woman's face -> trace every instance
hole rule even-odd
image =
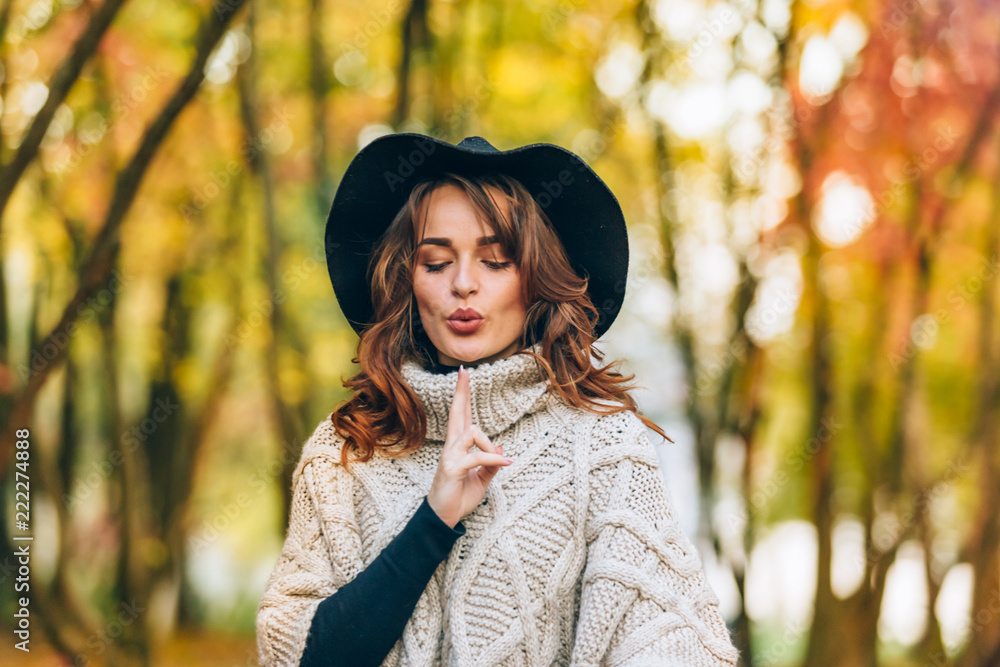
[[[521,294],[520,274],[511,257],[503,256],[501,246],[488,236],[494,231],[487,227],[481,231],[472,202],[461,188],[450,183],[435,189],[423,202],[420,219],[425,221],[425,229],[417,229],[418,244],[413,280],[414,293],[424,329],[438,353],[440,363],[450,365],[484,363],[507,357],[516,352],[526,314],[526,307]],[[506,202],[494,191],[494,200],[507,216]],[[451,319],[470,316],[482,318],[464,323]],[[475,313],[455,313],[460,309],[473,309]]]

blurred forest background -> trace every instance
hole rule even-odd
[[[746,665],[1000,665],[1000,286],[1000,4],[992,0],[524,0],[413,0],[264,2],[240,0],[2,0],[0,11],[0,494],[2,664],[255,665],[254,615],[283,538],[291,471],[306,437],[344,395],[356,343],[330,288],[321,238],[337,181],[358,149],[384,132],[417,131],[451,141],[481,134],[501,149],[545,140],[577,151],[607,181],[625,208],[633,249],[627,308],[601,343],[612,358],[627,357],[644,389],[639,403],[678,443],[659,446],[672,493],[700,549]],[[31,654],[14,649],[18,536],[30,535]],[[16,490],[30,479],[30,522],[19,526]]]

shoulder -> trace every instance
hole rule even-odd
[[[597,406],[602,409],[624,408],[608,414],[600,413],[586,407],[575,406],[563,401],[553,401],[549,411],[568,426],[578,427],[583,426],[590,435],[608,443],[612,441],[624,441],[646,431],[646,426],[633,411],[623,407],[622,403],[601,399],[593,399]]]
[[[635,412],[627,408],[613,413],[595,415],[592,431],[592,438],[604,446],[610,446],[635,443],[642,436],[646,436],[646,427]]]
[[[592,460],[611,457],[616,459],[614,452],[636,456],[644,462],[658,462],[655,448],[650,441],[646,424],[640,419],[636,412],[624,407],[622,403],[608,400],[596,399],[597,405],[605,409],[623,408],[609,414],[598,413],[585,407],[574,406],[564,401],[555,401],[549,406],[548,413],[560,422],[565,429],[576,437],[587,441],[587,450]]]
[[[626,409],[610,414],[594,415],[589,441],[591,458],[593,467],[615,463],[627,458],[642,463],[658,466],[658,455],[648,436],[648,429],[636,413],[631,410]]]
[[[356,487],[356,479],[352,471],[341,464],[340,455],[343,438],[337,435],[328,414],[326,419],[318,424],[303,446],[292,476],[292,487],[295,493],[301,493],[308,498],[321,522],[328,527],[340,521],[349,521],[353,505],[353,498]]]

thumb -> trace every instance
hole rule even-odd
[[[478,474],[485,487],[488,486],[491,481],[501,468],[506,467],[502,465],[483,465],[478,468]],[[493,447],[499,451],[497,453],[503,455],[502,446],[498,447]]]
[[[480,466],[477,473],[484,486],[488,486],[499,470],[502,466],[498,465],[494,466],[487,466]]]

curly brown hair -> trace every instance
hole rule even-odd
[[[629,391],[637,387],[627,385],[635,376],[624,376],[617,370],[620,360],[599,368],[590,360],[603,361],[604,353],[595,347],[594,324],[599,314],[587,292],[588,279],[578,277],[548,217],[520,182],[506,174],[492,173],[468,176],[448,172],[415,184],[407,200],[372,251],[367,271],[374,310],[373,322],[362,331],[353,363],[360,364],[360,372],[342,384],[354,390],[353,396],[339,404],[330,417],[337,434],[344,439],[340,461],[347,468],[351,449],[358,454],[353,461],[368,462],[378,447],[388,459],[404,457],[421,447],[426,433],[426,416],[420,401],[401,375],[402,362],[412,358],[425,365],[435,359],[436,351],[423,328],[413,291],[412,274],[415,269],[418,221],[422,202],[432,191],[449,183],[460,187],[470,199],[481,225],[490,225],[506,256],[512,258],[519,271],[524,301],[528,305],[517,352],[535,357],[554,390],[570,405],[603,415],[630,410],[647,426],[667,440],[673,442],[654,422],[640,414]],[[510,217],[504,216],[494,197],[505,198]],[[541,355],[526,350],[541,340]],[[609,400],[620,405],[606,406],[593,400]]]

